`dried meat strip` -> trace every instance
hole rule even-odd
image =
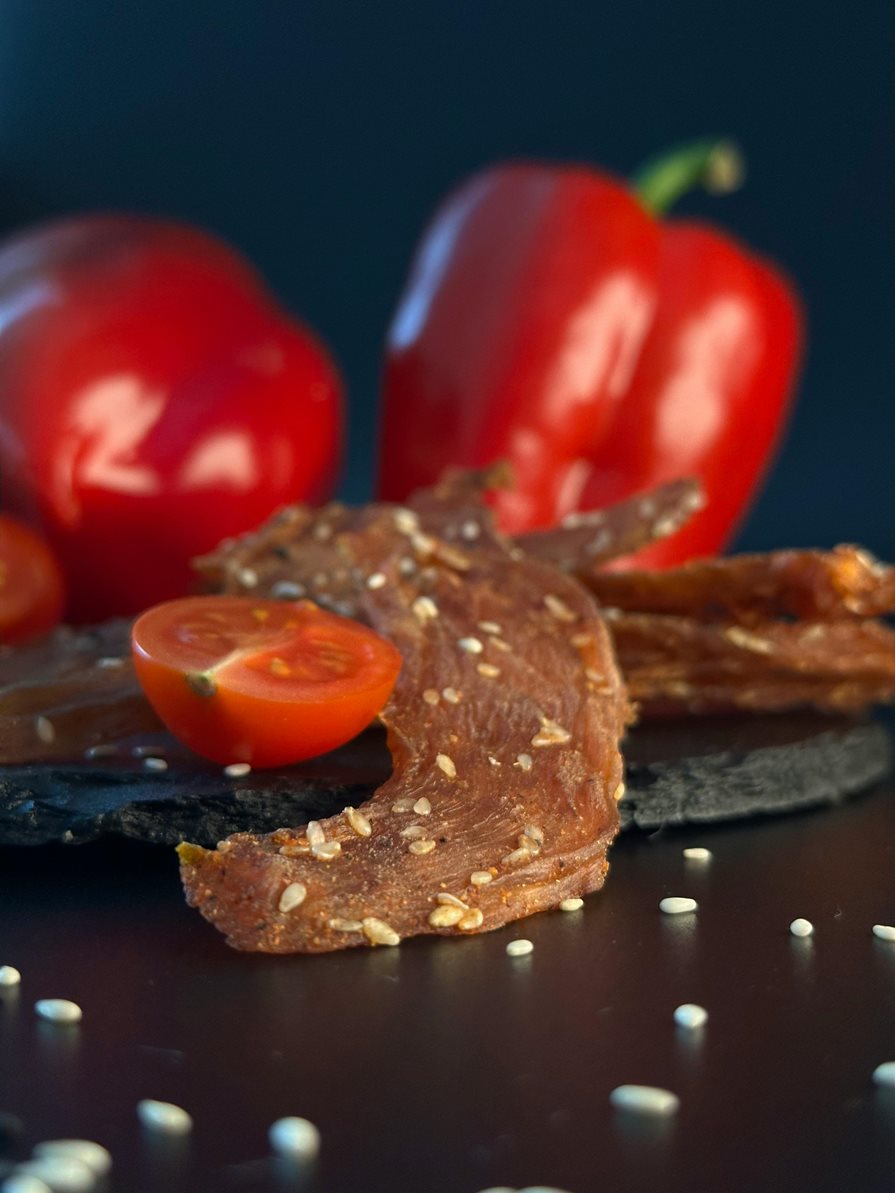
[[[317,542],[314,565],[344,597],[354,580],[354,610],[399,647],[405,663],[384,718],[393,759],[393,777],[364,806],[305,828],[284,829],[268,836],[238,833],[213,851],[181,846],[181,870],[189,902],[220,929],[235,948],[265,952],[323,952],[357,945],[394,944],[410,935],[480,933],[603,885],[607,848],[618,827],[616,800],[623,793],[619,743],[629,711],[604,624],[592,599],[575,581],[529,558],[514,559],[509,548],[490,534],[485,520],[461,552],[452,541],[421,530],[419,514],[405,508],[367,507],[334,531],[326,510],[309,524],[295,525],[301,542]],[[265,557],[266,546],[284,550],[295,568],[301,553],[279,525],[219,556],[209,572],[242,591],[245,567],[259,593],[286,579]],[[422,512],[429,528],[442,513],[449,524],[449,501]]]
[[[775,711],[804,707],[833,712],[852,712],[895,698],[895,632],[874,621],[845,621],[805,624],[767,622],[748,628],[735,624],[701,623],[687,618],[615,611],[608,620],[620,665],[631,696],[644,716],[699,714],[735,711]]]
[[[633,571],[612,573],[593,571],[582,554],[580,566],[581,578],[604,605],[632,611],[685,616],[701,621],[734,620],[745,626],[780,617],[820,622],[845,618],[881,616],[895,611],[895,569],[880,563],[860,547],[844,545],[829,551],[795,550],[692,561],[674,569],[659,572]]]
[[[88,629],[60,628],[32,645],[0,649],[0,765],[77,759],[93,747],[147,731],[158,731],[161,727],[137,683],[131,661],[129,641],[130,623],[121,619]]]
[[[671,482],[604,509],[569,515],[559,527],[520,536],[516,542],[528,555],[550,562],[564,570],[586,572],[615,558],[626,556],[679,530],[695,512],[704,506],[704,496],[698,482],[689,478]]]

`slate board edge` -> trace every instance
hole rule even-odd
[[[186,838],[209,846],[231,833],[251,829],[263,832],[329,815],[343,806],[361,804],[372,791],[368,782],[338,784],[278,775],[264,790],[252,789],[250,778],[223,786],[219,774],[181,775],[101,772],[84,766],[0,769],[0,845],[79,844],[112,834],[169,846]],[[689,758],[627,765],[626,794],[620,805],[622,827],[646,830],[777,814],[836,803],[869,788],[889,773],[893,759],[892,738],[883,723],[871,721],[812,735],[802,742],[709,753]],[[120,799],[120,788],[129,790],[125,803]],[[179,798],[165,800],[166,788]]]

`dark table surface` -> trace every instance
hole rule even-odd
[[[419,940],[400,947],[305,958],[238,955],[182,901],[172,851],[124,842],[0,851],[0,960],[23,971],[21,990],[0,995],[0,1107],[25,1121],[20,1156],[40,1139],[76,1136],[99,1140],[113,1151],[112,1193],[299,1189],[321,1193],[470,1193],[492,1185],[546,1184],[576,1193],[685,1190],[695,1193],[895,1190],[895,1093],[875,1089],[870,1076],[878,1063],[895,1058],[895,947],[871,936],[872,924],[895,922],[895,788],[888,786],[832,809],[720,827],[629,834],[613,850],[609,884],[579,912],[542,915],[498,933],[461,940]],[[274,1118],[306,1115],[323,1133],[317,1168],[303,1179],[270,1159],[265,1133]],[[623,1118],[607,1101],[612,1087],[629,1082],[658,1084],[679,1093],[678,1117],[658,1124]],[[146,1096],[177,1102],[193,1114],[196,1128],[187,1143],[154,1143],[140,1135],[134,1106]],[[80,1027],[55,1027],[34,1018],[35,998],[72,997],[85,1011]],[[691,1000],[709,1009],[708,1026],[695,1037],[674,1027],[673,1008]],[[656,905],[667,894],[693,895],[700,903],[694,916],[662,917]],[[682,848],[700,843],[714,852],[706,866],[684,862]],[[815,921],[813,939],[794,939],[787,926],[798,915]],[[530,957],[509,958],[505,943],[523,935],[535,943]]]

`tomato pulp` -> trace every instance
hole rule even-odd
[[[307,600],[296,603],[225,596],[185,598],[155,606],[136,620],[131,637],[137,676],[153,708],[172,733],[199,754],[223,765],[243,761],[259,767],[286,765],[319,755],[349,741],[371,723],[390,695],[401,666],[397,648],[360,623],[326,612]]]

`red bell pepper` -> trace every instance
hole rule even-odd
[[[194,580],[189,558],[212,548],[224,537],[247,531],[288,501],[325,499],[331,491],[340,460],[342,419],[340,378],[325,351],[308,329],[277,306],[251,267],[226,245],[195,229],[146,217],[83,216],[24,232],[0,248],[0,503],[42,529],[65,569],[70,598],[67,616],[78,621],[134,612],[187,591]]]
[[[503,457],[512,464],[518,487],[495,497],[500,525],[513,534],[552,524],[574,512],[602,506],[683,475],[700,478],[708,503],[681,532],[637,555],[640,566],[668,566],[694,556],[715,553],[727,542],[761,478],[781,429],[799,357],[800,313],[795,293],[777,271],[710,226],[680,221],[658,222],[657,215],[690,186],[728,189],[736,160],[728,143],[713,141],[678,149],[646,166],[634,190],[593,169],[535,164],[501,164],[473,178],[448,198],[425,233],[388,335],[380,467],[380,496],[398,501],[451,465],[479,466]]]

